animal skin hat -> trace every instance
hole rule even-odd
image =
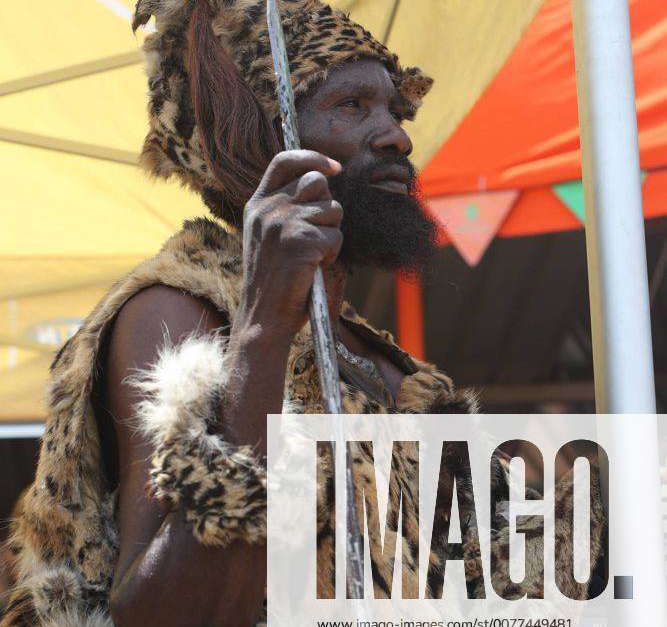
[[[197,127],[192,106],[187,68],[187,28],[195,2],[207,2],[213,15],[211,26],[215,37],[229,56],[271,121],[280,115],[275,89],[275,78],[267,25],[265,0],[138,0],[132,28],[146,24],[153,15],[156,20],[156,32],[147,36],[144,45],[148,77],[150,129],[145,140],[140,162],[153,175],[165,178],[175,174],[188,186],[200,193],[213,212],[222,217],[219,202],[211,202],[212,198],[224,198],[224,189],[206,164],[201,138],[202,130]],[[434,81],[418,68],[401,68],[397,57],[367,31],[344,14],[317,0],[278,0],[295,96],[300,96],[325,78],[329,70],[347,61],[362,58],[375,58],[384,64],[397,88],[407,102],[412,118]]]

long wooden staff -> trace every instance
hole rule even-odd
[[[342,410],[337,359],[331,326],[329,318],[328,305],[322,270],[318,267],[315,273],[310,300],[310,321],[321,388],[326,413],[341,414]],[[300,148],[297,126],[297,120],[287,52],[285,46],[283,29],[276,0],[267,0],[267,20],[277,85],[277,94],[281,115],[285,149],[291,150]],[[347,578],[347,596],[351,599],[362,599],[364,595],[362,541],[357,518],[355,493],[350,461],[346,462],[347,512],[347,555],[348,559]],[[345,445],[344,433],[341,424],[338,423],[338,445]]]

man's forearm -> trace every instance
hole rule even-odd
[[[286,365],[292,338],[284,333],[258,324],[246,324],[233,329],[230,336],[227,354],[226,369],[229,374],[222,393],[221,411],[219,432],[226,439],[235,444],[245,444],[255,447],[258,454],[263,457],[266,452],[266,416],[270,414],[281,413],[282,409]]]

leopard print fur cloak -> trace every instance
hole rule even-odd
[[[105,493],[99,437],[90,399],[97,369],[97,357],[105,332],[124,303],[141,289],[159,283],[175,287],[207,300],[232,318],[239,302],[241,260],[239,239],[208,218],[185,223],[183,230],[167,241],[162,250],[115,284],[53,360],[48,392],[48,414],[35,481],[24,497],[23,515],[12,524],[11,546],[16,581],[1,626],[32,625],[112,625],[108,613],[108,597],[118,548],[118,534],[114,519],[116,492]],[[206,416],[206,405],[215,400],[211,381],[221,381],[224,374],[221,337],[191,338],[178,347],[166,348],[151,374],[136,382],[155,397],[137,411],[156,445],[153,476],[155,493],[185,507],[199,541],[218,546],[237,536],[259,541],[263,534],[262,505],[264,476],[249,451],[220,442],[210,442],[208,460],[195,460],[196,470],[186,479],[179,475],[204,435],[201,431],[192,436],[192,424],[164,418],[176,406],[185,414],[198,404],[199,416]],[[454,390],[450,379],[428,364],[419,364],[401,389],[398,405],[401,411],[424,412],[433,410],[470,411],[475,408],[474,396]],[[286,399],[293,410],[310,414],[323,411],[307,325],[296,337],[291,348],[286,379]],[[224,504],[203,503],[202,496],[217,480],[203,466],[217,463],[222,478],[231,468],[244,469],[230,484]],[[362,393],[343,384],[345,412],[376,413],[387,411]],[[350,311],[347,315],[387,344],[392,345],[390,334],[377,332]],[[187,504],[182,497],[184,484],[200,484]],[[186,379],[190,385],[174,390],[173,382]],[[172,389],[174,398],[166,398],[167,389]],[[190,440],[182,435],[190,428]]]
[[[207,218],[186,222],[183,229],[164,244],[162,250],[116,283],[90,314],[76,334],[60,350],[52,363],[48,394],[48,415],[34,483],[25,494],[22,515],[12,522],[11,546],[15,584],[0,626],[112,627],[107,603],[120,541],[115,521],[116,491],[108,491],[103,475],[100,442],[90,397],[98,371],[97,359],[103,339],[121,306],[139,290],[158,283],[174,287],[211,302],[233,320],[239,301],[241,277],[241,251],[238,237]],[[251,542],[265,542],[266,477],[264,467],[249,448],[235,446],[207,433],[207,421],[217,417],[220,384],[225,378],[224,337],[215,333],[204,336],[193,335],[176,347],[167,343],[152,368],[138,373],[133,382],[145,391],[145,399],[136,409],[137,426],[152,439],[155,450],[152,460],[151,497],[166,499],[183,510],[196,538],[205,545],[222,546],[239,537]],[[389,333],[375,330],[349,309],[342,315],[389,352],[400,354],[413,370],[402,382],[395,408],[383,407],[359,390],[341,382],[345,413],[466,413],[478,410],[474,393],[456,390],[449,378],[431,365],[412,359],[395,345]],[[290,412],[322,413],[322,405],[308,324],[292,342],[286,371],[285,400]],[[408,499],[412,480],[408,451],[397,476]],[[355,475],[362,477],[369,474],[373,460],[361,449],[355,463]],[[441,563],[431,555],[430,573],[437,573]],[[319,518],[321,536],[326,537],[327,516]],[[475,559],[478,547],[468,546],[466,559]],[[376,589],[387,574],[377,567]],[[501,493],[504,474],[499,468],[498,482]],[[594,535],[591,545],[600,546],[600,537]],[[475,585],[476,574],[472,571],[469,584]],[[325,495],[318,504],[326,509]]]

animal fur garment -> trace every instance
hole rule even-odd
[[[157,32],[147,36],[144,45],[149,91],[149,111],[150,129],[145,140],[141,158],[143,166],[155,176],[167,178],[175,174],[187,185],[202,195],[209,206],[215,203],[210,200],[222,191],[221,184],[207,165],[202,146],[202,130],[195,123],[187,63],[187,26],[195,2],[208,2],[214,18],[211,25],[220,46],[227,52],[270,120],[277,119],[279,112],[275,89],[275,77],[266,20],[266,0],[138,0],[133,25],[135,29],[155,15]],[[417,67],[402,68],[397,57],[367,31],[344,14],[317,0],[280,0],[280,6],[295,97],[299,96],[324,79],[330,70],[347,61],[362,58],[376,58],[386,66],[393,81],[408,104],[408,118],[413,117],[434,82]]]
[[[190,336],[175,348],[167,341],[157,362],[149,369],[127,380],[147,396],[136,408],[136,419],[139,430],[151,441],[155,451],[151,468],[152,494],[155,498],[166,501],[171,509],[182,509],[198,541],[205,545],[225,546],[237,537],[253,543],[266,541],[266,469],[248,446],[233,446],[220,437],[206,432],[219,421],[220,393],[230,372],[225,367],[225,338],[215,333],[205,337]]]
[[[234,321],[242,282],[240,240],[208,218],[185,222],[183,230],[167,241],[162,250],[115,284],[53,360],[49,386],[48,415],[34,483],[25,493],[20,516],[12,521],[10,547],[14,557],[11,566],[15,582],[0,627],[35,625],[43,627],[110,627],[108,603],[119,544],[116,516],[118,488],[110,484],[103,468],[101,444],[90,396],[100,371],[100,352],[105,336],[124,303],[142,289],[159,283],[208,301]],[[248,448],[234,446],[208,429],[219,418],[217,381],[224,387],[226,346],[222,335],[194,335],[174,347],[167,337],[161,355],[152,366],[130,377],[146,394],[136,411],[137,427],[147,435],[154,446],[149,498],[164,499],[184,513],[198,542],[220,546],[234,538],[261,543],[265,535],[265,476],[262,463]],[[376,330],[346,305],[340,320],[406,371],[394,407],[384,407],[357,388],[340,381],[345,413],[474,413],[478,407],[474,392],[456,389],[450,378],[429,364],[414,360],[397,346],[388,332]],[[310,332],[308,324],[293,338],[286,369],[284,408],[291,413],[320,414],[323,408]],[[396,479],[401,489],[392,492],[394,498],[416,499],[413,454],[408,447],[397,461]],[[318,536],[323,539],[322,563],[327,565],[327,538],[334,537],[327,490],[318,493]],[[470,541],[463,556],[468,564],[467,582],[474,590],[480,586],[478,545]],[[457,558],[441,549],[429,556],[429,590],[436,595],[445,557]],[[371,454],[361,446],[352,466],[355,482],[373,477]],[[556,542],[568,534],[567,482],[562,483],[557,498],[560,511]],[[602,512],[594,513],[591,558],[595,563],[601,555]],[[524,523],[527,554],[542,550],[537,522]],[[508,497],[506,472],[499,466],[494,473],[494,493],[499,500]],[[386,589],[388,574],[375,556],[376,592]],[[566,572],[571,556],[559,551],[556,572]],[[474,520],[469,515],[466,538],[474,538]],[[572,598],[585,598],[585,586],[571,590]],[[498,520],[494,532],[506,536],[507,525]],[[325,462],[320,470],[326,479],[331,470]],[[404,524],[414,529],[417,520],[411,519]],[[498,561],[508,561],[501,547]],[[373,504],[369,515],[380,516]],[[410,568],[409,546],[405,553]]]
[[[96,627],[108,620],[108,601],[119,544],[116,520],[117,487],[110,485],[103,469],[101,445],[90,395],[100,373],[100,349],[114,319],[127,300],[146,287],[162,283],[208,301],[234,321],[242,288],[240,239],[209,219],[185,222],[183,230],[168,240],[160,252],[117,282],[86,319],[77,333],[63,346],[53,361],[49,384],[47,421],[34,482],[24,495],[22,515],[12,522],[10,544],[14,559],[11,565],[15,582],[0,626],[48,625]],[[151,494],[167,499],[185,511],[196,538],[204,543],[222,545],[233,536],[259,542],[264,532],[264,474],[249,450],[204,435],[215,411],[216,391],[205,379],[224,372],[224,341],[216,334],[192,338],[176,347],[166,344],[161,357],[151,368],[132,377],[147,392],[145,402],[137,407],[138,426],[151,435],[155,449],[152,461]],[[445,413],[477,411],[474,393],[456,389],[448,377],[429,364],[414,360],[396,345],[388,332],[378,332],[347,305],[342,313],[343,321],[407,370],[394,408],[383,407],[360,390],[341,382],[345,413]],[[288,358],[285,386],[285,406],[293,413],[322,414],[323,408],[310,330],[307,324],[294,338]],[[195,487],[187,469],[189,462],[202,483]],[[232,469],[241,469],[239,482],[231,482]],[[211,473],[204,478],[200,469],[212,462]],[[219,493],[222,486],[233,489],[228,497]]]

